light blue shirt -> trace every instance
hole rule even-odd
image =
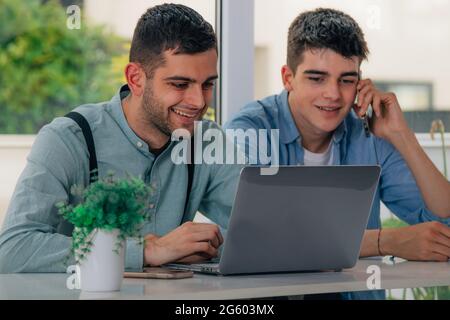
[[[405,222],[412,224],[436,220],[449,225],[450,219],[441,219],[427,209],[413,176],[404,160],[397,150],[388,142],[373,135],[366,137],[361,120],[352,111],[335,131],[332,138],[331,143],[333,158],[333,165],[380,165],[382,170],[378,188],[377,188],[367,228],[372,229],[377,229],[381,227],[380,214],[380,200],[396,215]],[[225,129],[266,129],[268,143],[267,150],[271,150],[270,129],[279,129],[279,165],[304,165],[304,150],[302,146],[302,138],[293,119],[288,103],[288,93],[284,90],[278,95],[270,96],[258,102],[253,102],[247,105],[227,123],[223,125]],[[365,291],[363,292],[351,292],[343,294],[344,299],[385,299],[384,291]],[[241,150],[244,150],[251,163],[260,163],[259,158],[251,158],[259,153],[254,151],[257,145],[251,145],[250,140],[240,141]]]
[[[65,272],[66,268],[63,262],[69,253],[71,242],[71,227],[57,212],[55,204],[61,201],[77,202],[69,192],[72,185],[87,185],[89,180],[88,150],[80,128],[73,120],[61,116],[43,127],[37,136],[27,160],[26,166],[19,179],[11,200],[0,236],[0,273],[25,272]],[[183,164],[175,165],[171,158],[171,149],[180,142],[172,141],[166,149],[156,157],[150,150],[145,141],[138,137],[129,126],[122,110],[121,99],[129,93],[125,85],[109,102],[81,106],[75,109],[87,119],[91,128],[95,144],[100,178],[105,176],[111,169],[119,178],[128,174],[141,178],[152,187],[150,218],[143,227],[141,235],[151,234],[164,235],[176,228],[184,221],[193,219],[198,210],[223,228],[227,227],[241,165],[201,164],[196,165],[192,189],[187,210],[187,215],[183,215],[187,186],[187,166]],[[127,270],[140,270],[143,266],[143,245],[133,239],[127,239],[125,266]],[[204,132],[209,128],[221,129],[213,121],[203,121]],[[73,257],[68,264],[75,264]]]

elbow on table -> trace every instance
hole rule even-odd
[[[4,241],[0,238],[0,274],[17,273],[24,272],[24,268],[26,264],[22,262],[17,260],[17,256],[14,252],[14,249],[8,241]]]
[[[0,274],[15,273],[21,272],[20,271],[20,269],[17,264],[16,266],[12,260],[8,258],[8,255],[3,252],[5,250],[0,247]]]

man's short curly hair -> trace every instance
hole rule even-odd
[[[354,19],[348,15],[340,11],[326,8],[318,8],[318,9],[301,13],[292,23],[289,28],[288,36],[287,57],[287,64],[295,74],[297,66],[302,62],[303,54],[306,50],[315,49],[330,49],[347,58],[354,56],[360,57],[360,61],[367,59],[369,52],[364,36],[363,32]]]

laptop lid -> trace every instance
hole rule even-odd
[[[261,175],[259,167],[246,167],[242,169],[219,267],[222,274],[232,274],[302,271],[337,270],[354,267],[359,256],[361,241],[366,228],[381,170],[379,166],[321,166],[317,167],[299,166],[281,166],[276,175]]]

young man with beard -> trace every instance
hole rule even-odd
[[[367,58],[368,49],[361,29],[351,17],[339,11],[331,9],[318,9],[300,14],[291,24],[288,35],[287,64],[283,66],[281,72],[284,89],[279,95],[273,95],[245,106],[224,128],[231,129],[279,129],[279,165],[381,165],[382,172],[374,203],[362,244],[361,257],[391,255],[413,260],[447,261],[450,256],[450,235],[449,220],[444,220],[450,215],[449,184],[434,166],[420,147],[412,131],[408,128],[395,95],[378,91],[368,79],[360,81],[360,64]],[[381,229],[380,212],[380,199],[394,214],[411,225],[403,228]],[[370,103],[374,111],[370,132],[366,132],[361,118],[366,112]],[[259,153],[249,152],[258,147],[245,142],[242,146],[249,157]],[[357,294],[352,297],[372,297],[374,296]],[[258,159],[250,159],[250,163],[260,163]]]
[[[118,176],[130,175],[140,177],[153,188],[150,210],[150,220],[145,223],[141,235],[145,237],[145,246],[136,240],[126,239],[126,270],[138,270],[145,266],[155,266],[171,262],[198,262],[216,256],[223,240],[219,227],[213,224],[192,223],[195,214],[198,210],[223,227],[227,226],[240,168],[233,165],[196,165],[192,182],[192,187],[185,211],[188,170],[186,165],[175,165],[171,158],[171,151],[178,142],[170,140],[172,132],[177,129],[187,129],[192,135],[195,121],[200,121],[212,99],[214,83],[217,78],[217,42],[212,26],[193,10],[182,5],[164,4],[149,9],[139,20],[135,29],[130,50],[130,61],[125,69],[127,82],[109,102],[79,106],[74,110],[84,116],[92,132],[96,151],[99,178],[104,177],[111,169]],[[72,185],[87,185],[89,181],[89,154],[85,139],[78,124],[66,117],[55,119],[40,130],[29,156],[26,167],[20,177],[11,201],[0,237],[0,272],[65,272],[64,258],[70,253],[72,227],[58,214],[55,204],[61,201],[74,201],[69,192]],[[202,121],[203,128],[219,128],[213,121]]]

